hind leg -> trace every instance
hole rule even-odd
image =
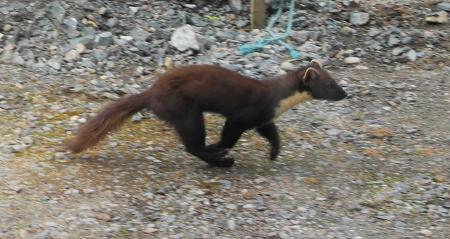
[[[204,122],[202,112],[198,111],[192,111],[184,114],[183,116],[177,118],[173,123],[177,132],[186,148],[186,151],[193,155],[198,157],[209,164],[213,166],[224,167],[231,167],[235,161],[232,159],[224,157],[226,152],[222,151],[215,151],[209,150],[205,148],[205,133]]]

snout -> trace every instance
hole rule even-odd
[[[332,100],[337,101],[341,100],[347,97],[347,93],[341,88],[337,91],[337,93],[334,98],[334,99]]]
[[[342,97],[341,99],[343,99],[347,97],[348,96],[346,92],[343,90]]]
[[[347,94],[344,89],[336,84],[330,87],[326,87],[326,89],[312,90],[312,95],[314,99],[322,100],[337,101],[341,100],[347,97]]]

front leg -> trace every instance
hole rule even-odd
[[[256,128],[256,131],[262,136],[268,140],[271,145],[270,160],[275,160],[279,153],[280,141],[279,135],[278,132],[276,125],[272,122]]]
[[[208,145],[206,148],[209,150],[217,150],[217,151],[229,149],[233,147],[239,139],[242,134],[245,130],[245,128],[241,126],[238,122],[234,122],[230,120],[227,120],[224,126],[221,134],[221,138],[219,142],[214,144]]]

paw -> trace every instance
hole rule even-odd
[[[276,160],[277,157],[279,153],[279,150],[272,150],[270,154],[270,160]]]
[[[225,156],[228,152],[226,149],[220,148],[215,145],[217,144],[213,144],[205,147],[205,151],[211,154],[214,154],[214,157],[220,158]]]
[[[233,158],[229,157],[221,157],[223,158],[219,158],[209,164],[212,166],[219,167],[229,167],[233,166],[233,165],[235,161]]]

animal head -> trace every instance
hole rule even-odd
[[[322,64],[317,60],[312,60],[306,70],[301,70],[297,73],[297,77],[300,79],[302,87],[308,91],[314,99],[336,101],[346,98],[347,94],[336,82],[329,74],[328,72],[324,70]]]

